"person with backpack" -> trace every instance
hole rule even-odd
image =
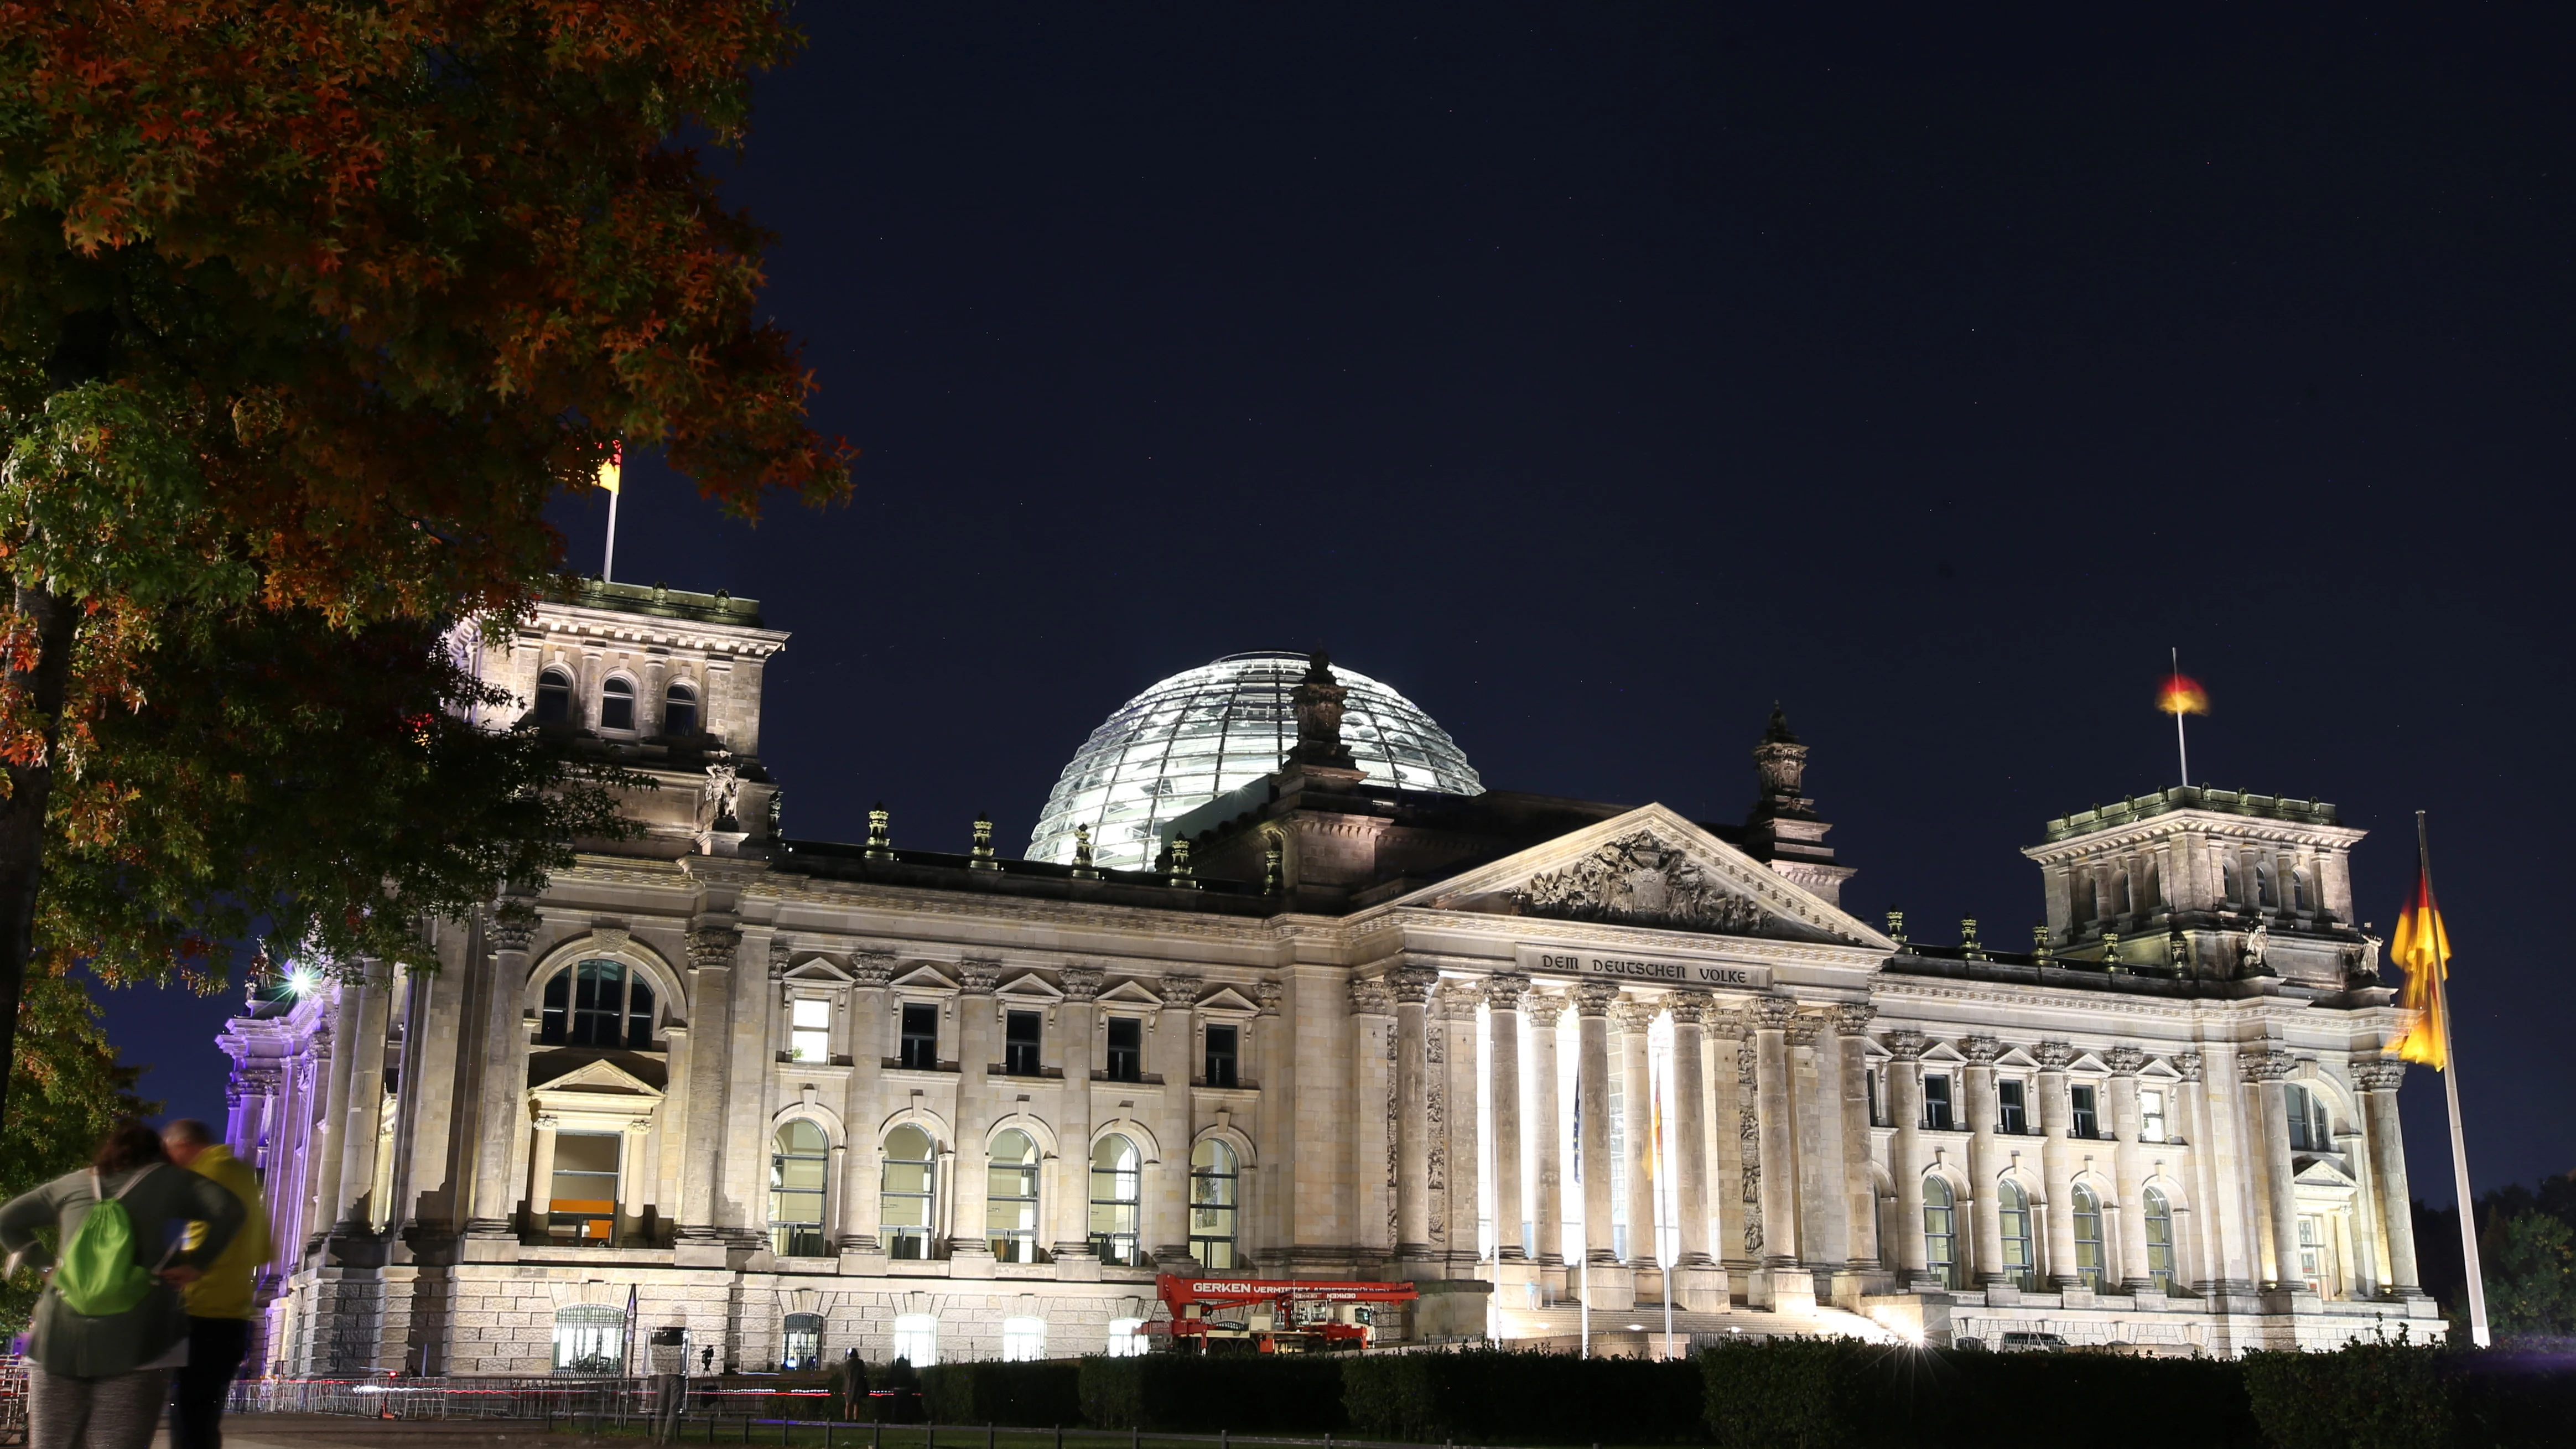
[[[220,1419],[233,1380],[246,1354],[255,1308],[255,1272],[271,1254],[267,1215],[252,1166],[237,1159],[202,1120],[179,1118],[164,1124],[160,1138],[173,1164],[220,1184],[244,1205],[244,1225],[213,1265],[183,1291],[189,1325],[188,1362],[176,1371],[171,1419],[171,1449],[221,1449]],[[204,1237],[205,1224],[191,1225],[189,1243],[195,1247]]]
[[[89,1168],[55,1179],[0,1206],[0,1249],[9,1252],[8,1274],[28,1265],[51,1275],[32,1316],[29,1449],[147,1449],[168,1398],[170,1370],[185,1363],[190,1326],[179,1290],[217,1262],[247,1216],[241,1200],[215,1181],[171,1164],[157,1133],[130,1121],[109,1134]],[[57,1247],[50,1253],[35,1235],[44,1227],[55,1228]],[[184,1238],[191,1221],[204,1223],[203,1237],[191,1248]]]

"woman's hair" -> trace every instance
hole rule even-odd
[[[127,1121],[113,1129],[99,1147],[92,1164],[97,1171],[104,1173],[120,1173],[169,1160],[159,1134],[139,1122]]]

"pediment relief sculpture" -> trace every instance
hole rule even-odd
[[[1729,889],[1707,865],[1645,830],[1608,843],[1561,869],[1540,873],[1513,895],[1522,915],[1738,935],[1761,934],[1770,918],[1754,901]]]

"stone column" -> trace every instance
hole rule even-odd
[[[1560,1158],[1562,1119],[1559,1102],[1558,1021],[1569,999],[1560,995],[1533,992],[1524,999],[1531,1024],[1530,1121],[1534,1161],[1533,1251],[1544,1267],[1561,1268],[1565,1261],[1563,1249],[1563,1166]]]
[[[1959,1044],[1967,1063],[1964,1072],[1964,1104],[1970,1130],[1969,1169],[1974,1208],[1975,1252],[1973,1282],[1983,1287],[2003,1285],[2008,1278],[2004,1270],[2000,1224],[2000,1176],[2003,1165],[1997,1142],[1999,1110],[1995,1065],[2004,1049],[1999,1039],[1989,1036],[1971,1036]]]
[[[1093,1128],[1092,1075],[1096,1058],[1096,1000],[1103,983],[1103,971],[1094,967],[1072,965],[1059,973],[1064,999],[1057,1008],[1058,1036],[1062,1075],[1058,1121],[1059,1146],[1056,1173],[1056,1209],[1053,1254],[1061,1264],[1098,1263],[1089,1243],[1089,1182],[1091,1139]]]
[[[1149,1165],[1140,1228],[1157,1261],[1180,1267],[1189,1263],[1186,1204],[1190,1156],[1194,1131],[1192,1082],[1199,1065],[1191,1059],[1196,1041],[1195,1004],[1201,993],[1202,977],[1185,971],[1163,974],[1155,984],[1162,1003],[1153,1032],[1154,1055],[1164,1082],[1160,1119],[1153,1124],[1161,1142],[1159,1167]],[[979,1141],[976,1162],[980,1173],[982,1160]],[[982,1212],[980,1188],[977,1193],[978,1215]]]
[[[1711,1004],[1704,992],[1674,992],[1665,1001],[1673,1020],[1673,1133],[1678,1145],[1676,1212],[1678,1223],[1678,1266],[1689,1270],[1714,1266],[1709,1247],[1709,1210],[1706,1142],[1703,1022]]]
[[[880,1251],[881,1147],[876,1138],[878,1124],[886,1114],[878,1099],[894,957],[889,953],[861,953],[852,958],[850,970],[855,982],[849,996],[848,1042],[851,1065],[842,1115],[847,1139],[839,1181],[840,1211],[835,1246],[842,1255]]]
[[[1612,1233],[1613,1205],[1613,1171],[1609,1137],[1609,1010],[1620,994],[1614,983],[1583,981],[1574,992],[1578,1019],[1577,1099],[1578,1171],[1583,1187],[1584,1262],[1606,1266],[1617,1264]]]
[[[987,1086],[998,1040],[995,991],[1000,967],[996,961],[967,959],[957,968],[962,991],[956,1003],[958,1016],[957,1155],[955,1178],[966,1194],[950,1224],[949,1252],[952,1262],[992,1259],[992,1252],[986,1233],[984,1192],[987,1181],[988,1158],[985,1141],[993,1115],[992,1094]]]
[[[1427,1001],[1438,975],[1431,967],[1401,966],[1387,973],[1386,982],[1394,1003],[1397,1044],[1395,1084],[1397,1169],[1397,1257],[1415,1263],[1429,1255],[1430,1125],[1427,1118]]]
[[[534,1135],[527,1200],[531,1231],[541,1238],[548,1234],[551,1203],[551,1181],[557,1150],[558,1118],[541,1114],[533,1119]]]
[[[2141,1128],[2138,1075],[2148,1059],[2143,1051],[2123,1045],[2108,1052],[2104,1058],[2111,1074],[2108,1084],[2115,1142],[2113,1151],[2116,1206],[2105,1204],[2106,1212],[2116,1211],[2117,1273],[2121,1290],[2132,1294],[2155,1286],[2148,1270],[2144,1210],[2144,1174],[2139,1139]]]
[[[639,1225],[650,1178],[644,1170],[644,1151],[652,1125],[649,1118],[637,1118],[626,1124],[620,1143],[617,1195],[617,1210],[612,1222],[614,1246],[626,1246]]]
[[[1627,1263],[1634,1269],[1654,1269],[1660,1266],[1653,1139],[1652,1084],[1649,1035],[1656,1011],[1653,1003],[1633,997],[1619,1003],[1610,1019],[1620,1032],[1620,1069],[1622,1078],[1623,1138],[1626,1160],[1626,1214],[1628,1225]]]
[[[2393,1057],[2353,1064],[2353,1077],[2363,1095],[2365,1128],[2377,1197],[2376,1207],[2390,1265],[2389,1295],[2400,1298],[2421,1297],[2419,1269],[2411,1222],[2411,1211],[2397,1094],[2406,1066],[2402,1060]]]
[[[2052,1292],[2084,1286],[2077,1268],[2072,1216],[2071,1155],[2068,1147],[2071,1113],[2065,1072],[2075,1053],[2065,1041],[2042,1041],[2031,1053],[2041,1066],[2037,1083],[2043,1134],[2042,1155],[2047,1281]]]
[[[1762,1266],[1778,1269],[1793,1269],[1799,1264],[1796,1137],[1790,1089],[1787,1028],[1795,1012],[1795,1003],[1784,997],[1764,996],[1751,1003],[1749,1021],[1756,1049],[1757,1091],[1762,1167],[1762,1198],[1765,1238]]]
[[[2277,1049],[2244,1051],[2238,1062],[2241,1077],[2256,1084],[2257,1128],[2264,1146],[2262,1154],[2262,1200],[2266,1208],[2274,1246],[2273,1285],[2285,1291],[2305,1291],[2299,1258],[2298,1219],[2293,1181],[2293,1155],[2288,1130],[2284,1080],[2295,1067],[2295,1058]]]
[[[693,930],[689,938],[691,984],[688,994],[694,1019],[691,1038],[687,1148],[683,1163],[680,1221],[675,1237],[680,1266],[721,1266],[723,1259],[716,1214],[717,1183],[722,1167],[728,1045],[731,1041],[734,959],[739,934],[726,926]]]
[[[1828,1012],[1801,1012],[1787,1027],[1793,1106],[1794,1139],[1798,1146],[1798,1171],[1794,1195],[1799,1206],[1801,1262],[1828,1275],[1840,1270],[1849,1255],[1843,1186],[1842,1137],[1836,1100],[1839,1086]]]
[[[1398,1214],[1392,1194],[1394,1185],[1398,1112],[1392,1080],[1395,1052],[1392,1040],[1393,994],[1385,978],[1362,978],[1349,981],[1351,1049],[1347,1060],[1351,1075],[1351,1166],[1355,1215],[1353,1243],[1364,1251],[1381,1250],[1392,1260],[1398,1229]],[[1393,1264],[1377,1271],[1392,1275]]]
[[[1864,1003],[1849,1003],[1834,1007],[1834,1025],[1839,1053],[1840,1109],[1844,1146],[1845,1193],[1847,1204],[1849,1271],[1865,1274],[1881,1270],[1886,1257],[1885,1246],[1879,1242],[1877,1199],[1872,1172],[1872,1134],[1869,1120],[1865,1031],[1875,1009]]]
[[[371,1231],[372,1202],[383,1095],[384,1062],[393,982],[391,970],[385,962],[363,961],[354,1022],[343,1023],[348,1034],[340,1044],[349,1061],[348,1085],[336,1205],[329,1218],[346,1234]]]
[[[1891,1054],[1887,1083],[1887,1110],[1894,1132],[1889,1168],[1898,1201],[1895,1264],[1900,1270],[1900,1287],[1908,1291],[1920,1288],[1929,1269],[1924,1230],[1920,1133],[1923,1116],[1920,1058],[1930,1043],[1921,1031],[1901,1030],[1888,1033],[1884,1041]]]
[[[312,1192],[308,1210],[313,1233],[305,1248],[308,1255],[318,1251],[340,1219],[340,1185],[345,1167],[344,1141],[347,1130],[350,1079],[355,1058],[362,989],[356,983],[342,982],[336,985],[329,1019],[330,1053],[319,1139],[312,1143]]]
[[[1501,974],[1490,977],[1486,986],[1491,1060],[1488,1081],[1495,1195],[1496,1262],[1501,1263],[1525,1262],[1529,1256],[1522,1234],[1525,1217],[1523,1179],[1523,1120],[1519,1058],[1520,1004],[1529,992],[1530,981],[1524,976]]]
[[[1455,981],[1442,988],[1440,1004],[1446,1040],[1446,1199],[1448,1206],[1448,1255],[1452,1277],[1473,1277],[1483,1252],[1478,1233],[1481,1219],[1480,1104],[1483,1082],[1478,1044],[1478,1008],[1485,997],[1482,983]],[[1497,1242],[1502,1241],[1501,1204],[1497,1203]],[[1507,1140],[1497,1132],[1495,1142],[1498,1156]]]

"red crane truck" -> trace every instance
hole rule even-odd
[[[1142,1331],[1153,1349],[1205,1353],[1214,1352],[1303,1353],[1369,1346],[1374,1334],[1374,1306],[1414,1301],[1418,1293],[1411,1283],[1194,1277],[1164,1274],[1158,1277],[1158,1296],[1171,1317],[1146,1324]]]

